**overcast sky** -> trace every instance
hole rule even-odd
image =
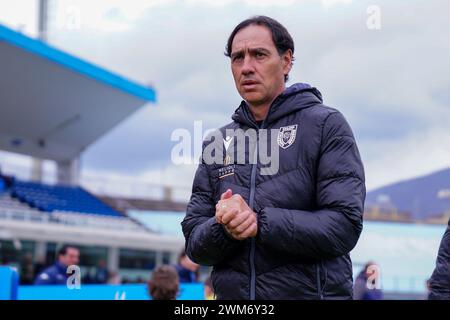
[[[352,126],[365,166],[368,189],[450,167],[450,137],[448,128],[450,121],[450,34],[448,24],[449,1],[373,1],[329,0],[325,1],[265,0],[236,1],[232,0],[145,0],[122,1],[52,0],[51,7],[49,41],[53,45],[144,84],[153,84],[158,94],[158,104],[145,106],[91,146],[82,156],[83,173],[93,173],[108,176],[129,176],[151,181],[172,181],[189,186],[193,176],[194,166],[174,166],[169,158],[174,144],[169,138],[175,128],[193,129],[193,121],[204,121],[204,129],[218,127],[228,123],[231,115],[241,100],[235,89],[230,70],[229,60],[223,54],[227,37],[237,23],[251,15],[266,14],[278,20],[287,27],[294,39],[296,60],[288,83],[305,82],[317,87],[323,94],[324,103],[340,110]],[[0,1],[0,21],[16,27],[20,21],[25,32],[35,36],[35,5],[23,6],[34,1]],[[367,7],[377,5],[381,13],[381,28],[377,30],[367,28]],[[0,160],[25,161],[2,153]]]

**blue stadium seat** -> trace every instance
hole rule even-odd
[[[33,182],[14,181],[11,191],[11,195],[19,200],[28,204],[32,207],[36,208],[42,211],[50,212],[55,211],[66,211],[120,217],[121,214],[85,190],[79,187],[65,186],[54,186]]]

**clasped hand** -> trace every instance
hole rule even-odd
[[[234,238],[238,240],[243,240],[247,238],[256,236],[258,230],[256,213],[252,211],[240,194],[233,194],[231,189],[229,189],[222,194],[220,199],[216,205],[216,212],[215,217],[217,222],[224,225],[227,232]]]

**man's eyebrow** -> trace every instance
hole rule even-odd
[[[236,51],[231,53],[231,56],[232,58],[238,56],[238,55],[242,55],[244,51],[244,50],[241,49],[241,50]]]
[[[256,48],[252,48],[248,49],[249,52],[253,54],[257,52],[271,53],[270,52],[268,49],[262,47],[258,47]],[[235,57],[244,53],[244,50],[242,49],[231,53],[231,58]]]
[[[256,48],[252,48],[248,50],[253,53],[258,52],[262,52],[267,53],[271,52],[267,49],[262,47],[258,47]]]

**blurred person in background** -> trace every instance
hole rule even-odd
[[[372,262],[368,262],[364,267],[357,277],[355,281],[353,293],[353,300],[383,300],[383,294],[380,287],[380,283],[381,279],[380,276],[379,267],[376,263]]]
[[[107,281],[107,284],[121,284],[121,277],[119,273],[115,271],[113,271],[109,273],[109,277]]]
[[[86,272],[82,279],[83,283],[86,284],[93,284],[95,283],[94,280],[95,267],[89,267]]]
[[[80,252],[78,248],[72,245],[64,245],[59,249],[57,261],[51,266],[47,268],[36,277],[34,284],[39,285],[51,285],[66,284],[68,279],[67,268],[72,265],[78,265],[79,262]]]
[[[102,260],[99,260],[96,270],[94,278],[94,283],[99,284],[105,284],[108,280],[109,276],[109,272],[107,268],[105,260],[101,259]]]
[[[430,280],[430,292],[429,299],[434,300],[450,300],[450,220],[449,220],[447,228],[441,241],[436,262],[436,266]]]
[[[153,300],[175,300],[179,292],[179,279],[177,271],[173,266],[163,265],[158,267],[153,271],[150,279],[148,283],[148,288],[149,294]]]
[[[45,257],[44,256],[40,256],[36,259],[36,263],[34,265],[34,275],[40,274],[48,265],[48,264]]]
[[[28,251],[24,256],[21,263],[20,270],[20,283],[23,285],[28,285],[33,284],[35,272],[34,274],[33,255],[29,252]]]
[[[183,250],[180,254],[179,258],[178,263],[175,267],[175,268],[178,273],[180,283],[190,283],[197,282],[198,280],[198,274],[197,274],[199,267],[199,265],[195,263],[187,256],[185,251]]]

